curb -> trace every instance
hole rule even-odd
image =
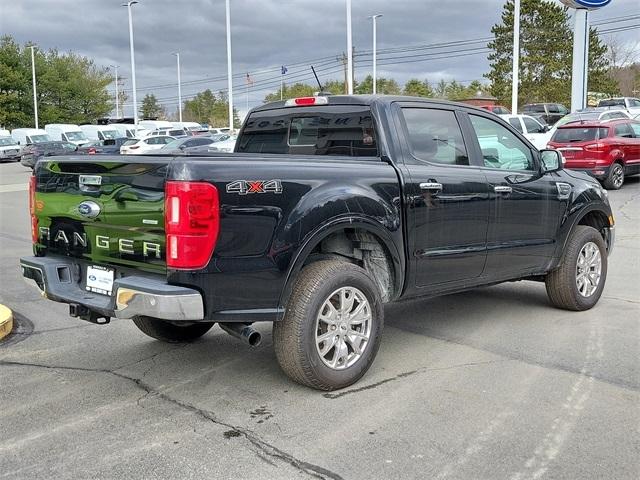
[[[11,310],[4,305],[0,304],[0,341],[5,337],[11,333],[13,326],[13,314]]]

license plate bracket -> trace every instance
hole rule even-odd
[[[87,267],[86,278],[86,290],[103,295],[111,295],[113,288],[114,276],[115,272],[114,269],[100,266],[91,265]]]

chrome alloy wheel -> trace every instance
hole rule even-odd
[[[372,329],[372,314],[370,304],[366,297],[359,289],[352,287],[342,287],[333,292],[323,303],[316,320],[315,331],[315,339],[316,349],[324,364],[335,370],[343,370],[353,365],[361,358],[369,343]]]
[[[597,289],[600,282],[602,270],[602,260],[599,248],[594,242],[588,242],[583,246],[578,255],[576,267],[576,284],[579,294],[585,297],[589,297],[594,294]]]
[[[613,169],[612,174],[612,182],[615,186],[616,188],[620,188],[622,185],[624,181],[624,170],[622,166],[618,163],[614,163],[612,167],[611,168]]]

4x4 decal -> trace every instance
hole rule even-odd
[[[283,192],[282,183],[280,180],[274,179],[272,180],[237,180],[227,184],[226,189],[226,193],[235,193],[243,195],[258,193],[271,193],[280,194]]]

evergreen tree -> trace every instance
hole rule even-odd
[[[548,0],[521,0],[520,34],[520,71],[519,104],[538,102],[558,102],[566,105],[570,103],[573,37],[568,8]],[[512,81],[513,22],[514,0],[507,0],[503,8],[501,22],[491,27],[494,38],[487,46],[493,51],[488,56],[491,69],[485,76],[491,81],[491,93],[503,103],[510,102]],[[607,74],[608,64],[606,53],[607,47],[599,38],[595,29],[591,28],[589,38],[589,90],[611,94],[616,94],[616,86]]]
[[[410,96],[425,97],[433,97],[434,93],[429,83],[426,79],[423,82],[418,79],[411,79],[405,84],[403,93]]]
[[[141,108],[141,114],[144,119],[155,119],[162,118],[166,117],[166,112],[164,108],[157,99],[154,94],[146,94],[142,101]]]

